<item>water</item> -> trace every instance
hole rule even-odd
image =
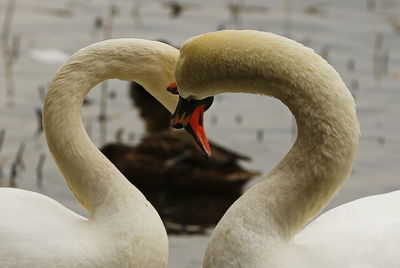
[[[220,28],[242,28],[268,31],[287,36],[305,43],[323,55],[338,71],[347,85],[352,85],[362,130],[362,137],[352,176],[329,204],[329,208],[363,196],[399,189],[400,137],[399,105],[400,101],[400,53],[398,49],[400,42],[400,33],[390,24],[400,20],[400,1],[303,1],[244,1],[245,5],[256,8],[249,8],[239,15],[239,22],[233,22],[226,7],[226,1],[180,1],[188,4],[179,17],[172,19],[167,8],[158,1],[141,1],[141,28],[135,27],[131,15],[132,1],[117,1],[119,11],[114,21],[112,37],[134,37],[150,39],[166,39],[177,45],[191,36]],[[61,63],[44,62],[32,57],[32,51],[58,50],[57,55],[71,54],[101,38],[101,33],[95,30],[94,23],[97,16],[106,16],[108,3],[104,1],[42,0],[35,1],[18,0],[11,33],[21,36],[20,54],[14,66],[16,89],[15,106],[7,106],[4,85],[4,73],[0,71],[0,128],[6,128],[5,144],[0,152],[0,160],[6,177],[1,180],[1,185],[7,185],[11,166],[20,142],[26,142],[26,149],[24,155],[25,170],[19,170],[16,177],[17,187],[42,192],[78,212],[84,214],[83,209],[78,205],[65,185],[48,151],[43,135],[35,135],[37,125],[35,109],[41,106],[37,87],[48,84]],[[210,138],[228,147],[250,155],[254,161],[245,165],[249,168],[266,172],[278,162],[292,145],[292,118],[286,107],[273,99],[256,96],[226,94],[218,99],[206,116],[206,128]],[[109,102],[108,142],[114,140],[114,134],[120,126],[125,128],[124,140],[128,140],[128,132],[135,132],[136,142],[145,130],[127,98],[127,83],[113,80],[108,85],[118,95]],[[170,267],[201,267],[202,259],[207,242],[207,236],[170,236]],[[96,88],[88,95],[93,104],[84,107],[82,112],[85,123],[91,129],[90,133],[95,143],[99,145],[99,124],[95,119],[98,115],[100,90]],[[35,170],[41,153],[46,153],[42,188],[37,187]],[[0,22],[3,21],[6,1],[0,1]],[[257,139],[257,133],[260,129],[263,133],[263,140]],[[238,125],[235,120],[240,113],[243,121]],[[269,8],[266,12],[257,6]],[[211,122],[214,117],[218,118],[217,123]],[[379,62],[374,65],[374,57]]]

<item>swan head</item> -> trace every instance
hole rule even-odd
[[[200,151],[204,157],[208,159],[211,155],[211,149],[205,133],[204,126],[204,112],[209,109],[209,108],[213,102],[214,97],[212,96],[202,99],[197,99],[192,97],[184,98],[179,95],[179,100],[174,113],[173,114],[171,122],[172,127],[179,129],[183,128],[192,135]],[[166,89],[173,94],[178,95],[176,83],[172,83]]]

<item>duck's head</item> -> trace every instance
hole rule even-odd
[[[179,95],[179,101],[177,105],[171,121],[171,126],[178,129],[184,128],[192,135],[202,154],[205,158],[209,158],[211,154],[211,149],[205,133],[204,126],[204,112],[210,107],[213,102],[214,97],[213,96],[202,99],[197,99],[192,96],[185,98]],[[178,91],[176,83],[172,83],[166,89],[173,94],[178,94]]]

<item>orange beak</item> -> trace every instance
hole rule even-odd
[[[180,96],[179,102],[175,111],[172,118],[171,123],[172,127],[180,129],[180,128],[184,128],[192,135],[202,154],[206,159],[210,158],[211,154],[211,149],[205,133],[204,126],[204,112],[209,108],[213,101],[213,97],[209,97],[202,100],[184,99]]]

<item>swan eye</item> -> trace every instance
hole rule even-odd
[[[176,82],[172,83],[169,85],[168,86],[166,89],[168,91],[172,94],[177,95],[179,94],[176,83],[174,83]]]

